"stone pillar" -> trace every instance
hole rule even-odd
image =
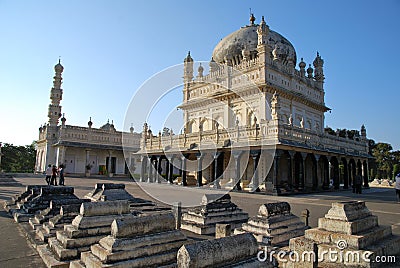
[[[157,162],[158,164],[156,168],[157,168],[156,171],[156,179],[157,183],[161,183],[161,179],[162,165],[161,167],[162,161],[162,157],[160,156],[158,157],[157,158]]]
[[[289,166],[289,170],[288,175],[289,173],[290,182],[291,186],[294,186],[295,182],[294,184],[294,178],[295,180],[294,175],[295,174],[294,167],[295,167],[294,162],[294,158],[295,152],[293,151],[288,151],[290,156],[289,163],[288,161]]]
[[[112,155],[112,151],[110,150],[108,151],[109,155],[109,159],[107,168],[108,176],[111,177],[114,175],[112,174],[111,169]],[[75,162],[76,164],[76,161]],[[75,167],[76,169],[76,166]]]
[[[366,159],[365,162],[365,167],[363,163],[362,165],[363,169],[363,176],[364,184],[364,188],[369,188],[369,172],[368,159]]]
[[[170,170],[169,168],[170,166],[168,158],[165,158],[166,162],[165,167],[165,180],[168,181],[169,175],[169,170]]]
[[[347,159],[343,158],[342,160],[344,169],[344,175],[343,173],[344,179],[344,187],[342,188],[347,189],[349,188],[349,183],[348,166]]]
[[[148,156],[148,177],[147,182],[150,183],[152,182],[152,163],[151,156]]]
[[[203,170],[202,165],[203,155],[199,152],[200,153],[196,154],[198,166],[197,169],[197,184],[195,184],[199,187],[202,187],[203,186],[202,181],[202,168]]]
[[[221,154],[221,152],[216,152],[214,155],[214,188],[219,189],[221,188],[221,186],[218,179],[218,158]]]
[[[58,164],[62,164],[65,165],[65,155],[66,147],[62,146],[60,148],[59,160]]]
[[[169,174],[168,179],[167,179],[170,184],[174,183],[173,182],[173,175],[174,165],[173,167],[174,156],[172,156],[169,164]]]
[[[235,161],[235,180],[236,182],[234,186],[234,189],[240,191],[242,190],[240,183],[241,183],[241,180],[240,175],[241,177],[240,170],[240,157],[242,152],[240,151],[238,152],[234,152],[232,153]]]
[[[158,168],[158,164],[159,160],[158,162],[159,157],[157,155],[154,161],[154,168],[153,172],[154,172],[153,178],[153,182],[158,182],[159,180]]]
[[[258,167],[259,153],[255,153],[250,156],[253,158],[253,174],[252,187],[251,191],[254,192],[258,192],[261,190],[258,187],[260,183],[258,176],[258,171],[257,169]]]
[[[187,186],[187,179],[186,162],[187,160],[185,156],[183,155],[182,154],[181,161],[182,159],[181,163],[182,179],[182,186]]]
[[[301,153],[302,159],[302,163],[301,172],[299,178],[299,189],[302,190],[304,189],[304,187],[307,173],[306,175],[306,161],[307,153]]]
[[[276,195],[277,195],[281,193],[280,189],[278,185],[278,174],[279,162],[280,156],[281,156],[279,151],[276,151],[275,154],[274,158],[274,162],[273,181],[273,194]]]
[[[316,162],[316,170],[314,175],[317,177],[315,178],[316,184],[314,182],[314,177],[313,180],[313,188],[315,191],[318,187],[319,189],[319,183],[320,179],[319,174],[320,172],[319,167],[319,163],[320,155],[316,155],[318,154],[314,155]]]
[[[141,169],[140,178],[140,182],[145,182],[145,171],[147,167],[147,157],[143,155],[141,157]]]
[[[175,218],[176,223],[175,227],[176,229],[180,229],[181,227],[181,221],[182,215],[181,202],[174,202],[172,207],[172,211]]]
[[[301,220],[303,221],[305,226],[309,226],[309,219],[310,213],[308,209],[304,209],[301,213]]]

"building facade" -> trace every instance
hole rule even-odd
[[[178,135],[154,135],[145,123],[142,134],[141,149],[137,154],[141,156],[142,162],[141,180],[151,182],[164,180],[160,174],[169,182],[173,182],[173,167],[180,169],[180,174],[183,185],[190,185],[244,189],[252,191],[265,191],[275,194],[320,190],[332,188],[348,188],[352,186],[357,175],[363,176],[364,187],[368,187],[368,142],[365,126],[352,137],[329,133],[325,129],[325,113],[330,110],[325,104],[323,61],[318,52],[312,64],[306,65],[302,58],[296,69],[297,57],[294,47],[286,38],[270,29],[262,17],[260,24],[255,24],[255,19],[252,14],[249,24],[222,39],[214,49],[209,66],[209,73],[204,75],[204,66],[196,64],[189,53],[184,60],[183,103],[179,108],[183,111],[184,123],[184,132]],[[194,76],[194,66],[197,66],[197,75]]]
[[[113,124],[108,122],[99,128],[93,128],[93,123],[90,118],[87,127],[66,125],[66,118],[61,112],[61,102],[63,93],[63,89],[61,88],[63,67],[59,62],[55,67],[55,74],[52,88],[50,94],[50,98],[51,102],[48,109],[48,122],[39,128],[39,138],[37,141],[37,150],[35,171],[39,173],[44,172],[48,165],[64,165],[66,174],[98,174],[102,175],[123,174],[129,174],[129,170],[135,170],[136,166],[132,157],[132,153],[139,151],[140,139],[140,134],[136,133],[132,126],[129,133],[122,132],[116,130]],[[125,146],[125,155],[123,149],[122,140],[130,146]],[[140,166],[136,172],[140,171]],[[61,118],[61,124],[58,123]]]

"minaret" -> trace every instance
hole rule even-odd
[[[258,53],[258,57],[259,57],[261,62],[266,62],[266,58],[270,56],[270,49],[267,43],[267,38],[269,34],[269,27],[266,23],[264,19],[264,16],[262,16],[262,20],[260,24],[257,28],[258,42],[257,49]]]
[[[324,80],[325,78],[323,72],[323,64],[325,63],[317,51],[317,55],[314,61],[313,60],[314,70],[314,77],[318,84],[318,86],[322,91],[323,87]]]
[[[62,100],[62,96],[63,90],[61,89],[62,79],[62,73],[64,69],[59,60],[58,64],[56,64],[54,68],[55,72],[55,74],[53,82],[53,86],[51,90],[50,96],[51,102],[49,105],[48,112],[48,118],[49,118],[48,122],[50,127],[57,126],[59,121],[59,119],[61,116],[61,110],[60,101]]]

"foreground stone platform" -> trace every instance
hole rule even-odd
[[[56,232],[56,237],[52,237],[48,238],[48,245],[43,245],[36,247],[45,264],[49,267],[68,267],[71,260],[79,258],[81,252],[90,250],[90,246],[96,243],[102,238],[110,234],[111,232],[111,224],[114,219],[118,219],[128,215],[137,215],[131,213],[128,201],[119,200],[117,201],[93,202],[81,203],[79,214],[73,219],[72,224],[64,225],[64,229]]]
[[[291,239],[289,243],[289,252],[296,252],[300,255],[305,252],[314,252],[315,256],[319,256],[313,261],[304,261],[300,260],[296,262],[289,261],[286,263],[281,263],[282,267],[334,267],[374,267],[385,267],[384,263],[373,262],[376,256],[400,256],[400,236],[392,236],[392,231],[390,226],[382,226],[378,225],[378,218],[370,212],[363,201],[350,201],[344,202],[333,203],[332,207],[324,217],[319,219],[318,228],[306,230],[304,236]],[[342,259],[330,257],[329,253],[334,251],[344,256]]]
[[[92,245],[89,252],[83,252],[79,261],[71,262],[70,268],[93,267],[159,267],[164,266],[174,267],[176,264],[176,257],[178,250],[187,240],[185,235],[179,230],[175,229],[175,219],[172,213],[164,213],[137,217],[129,216],[114,220],[111,226],[111,235],[101,239],[98,244]]]
[[[215,227],[217,223],[230,224],[232,228],[238,228],[249,219],[248,214],[244,212],[233,203],[229,194],[223,196],[211,194],[205,194],[202,199],[202,202],[200,207],[190,210],[182,215],[182,223],[181,228],[197,234],[203,234],[207,235],[215,233]]]
[[[260,206],[257,216],[250,218],[248,222],[243,224],[240,228],[235,229],[234,233],[239,234],[247,232],[252,233],[256,238],[258,242],[266,245],[281,246],[287,246],[290,239],[296,237],[304,235],[304,231],[308,228],[304,224],[299,218],[291,213],[291,209],[289,203],[285,202],[275,202],[273,203],[267,203]]]

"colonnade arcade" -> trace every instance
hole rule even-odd
[[[193,151],[164,154],[141,155],[141,170],[140,181],[152,183],[157,182],[178,183],[183,186],[203,186],[208,185],[215,188],[233,188],[237,190],[259,191],[263,190],[276,194],[306,191],[326,190],[332,188],[337,189],[341,188],[346,189],[353,186],[356,175],[362,176],[364,187],[368,187],[368,159],[336,154],[328,154],[281,149],[265,153],[267,160],[260,161],[261,149],[240,151],[220,150],[212,152],[205,152]]]

